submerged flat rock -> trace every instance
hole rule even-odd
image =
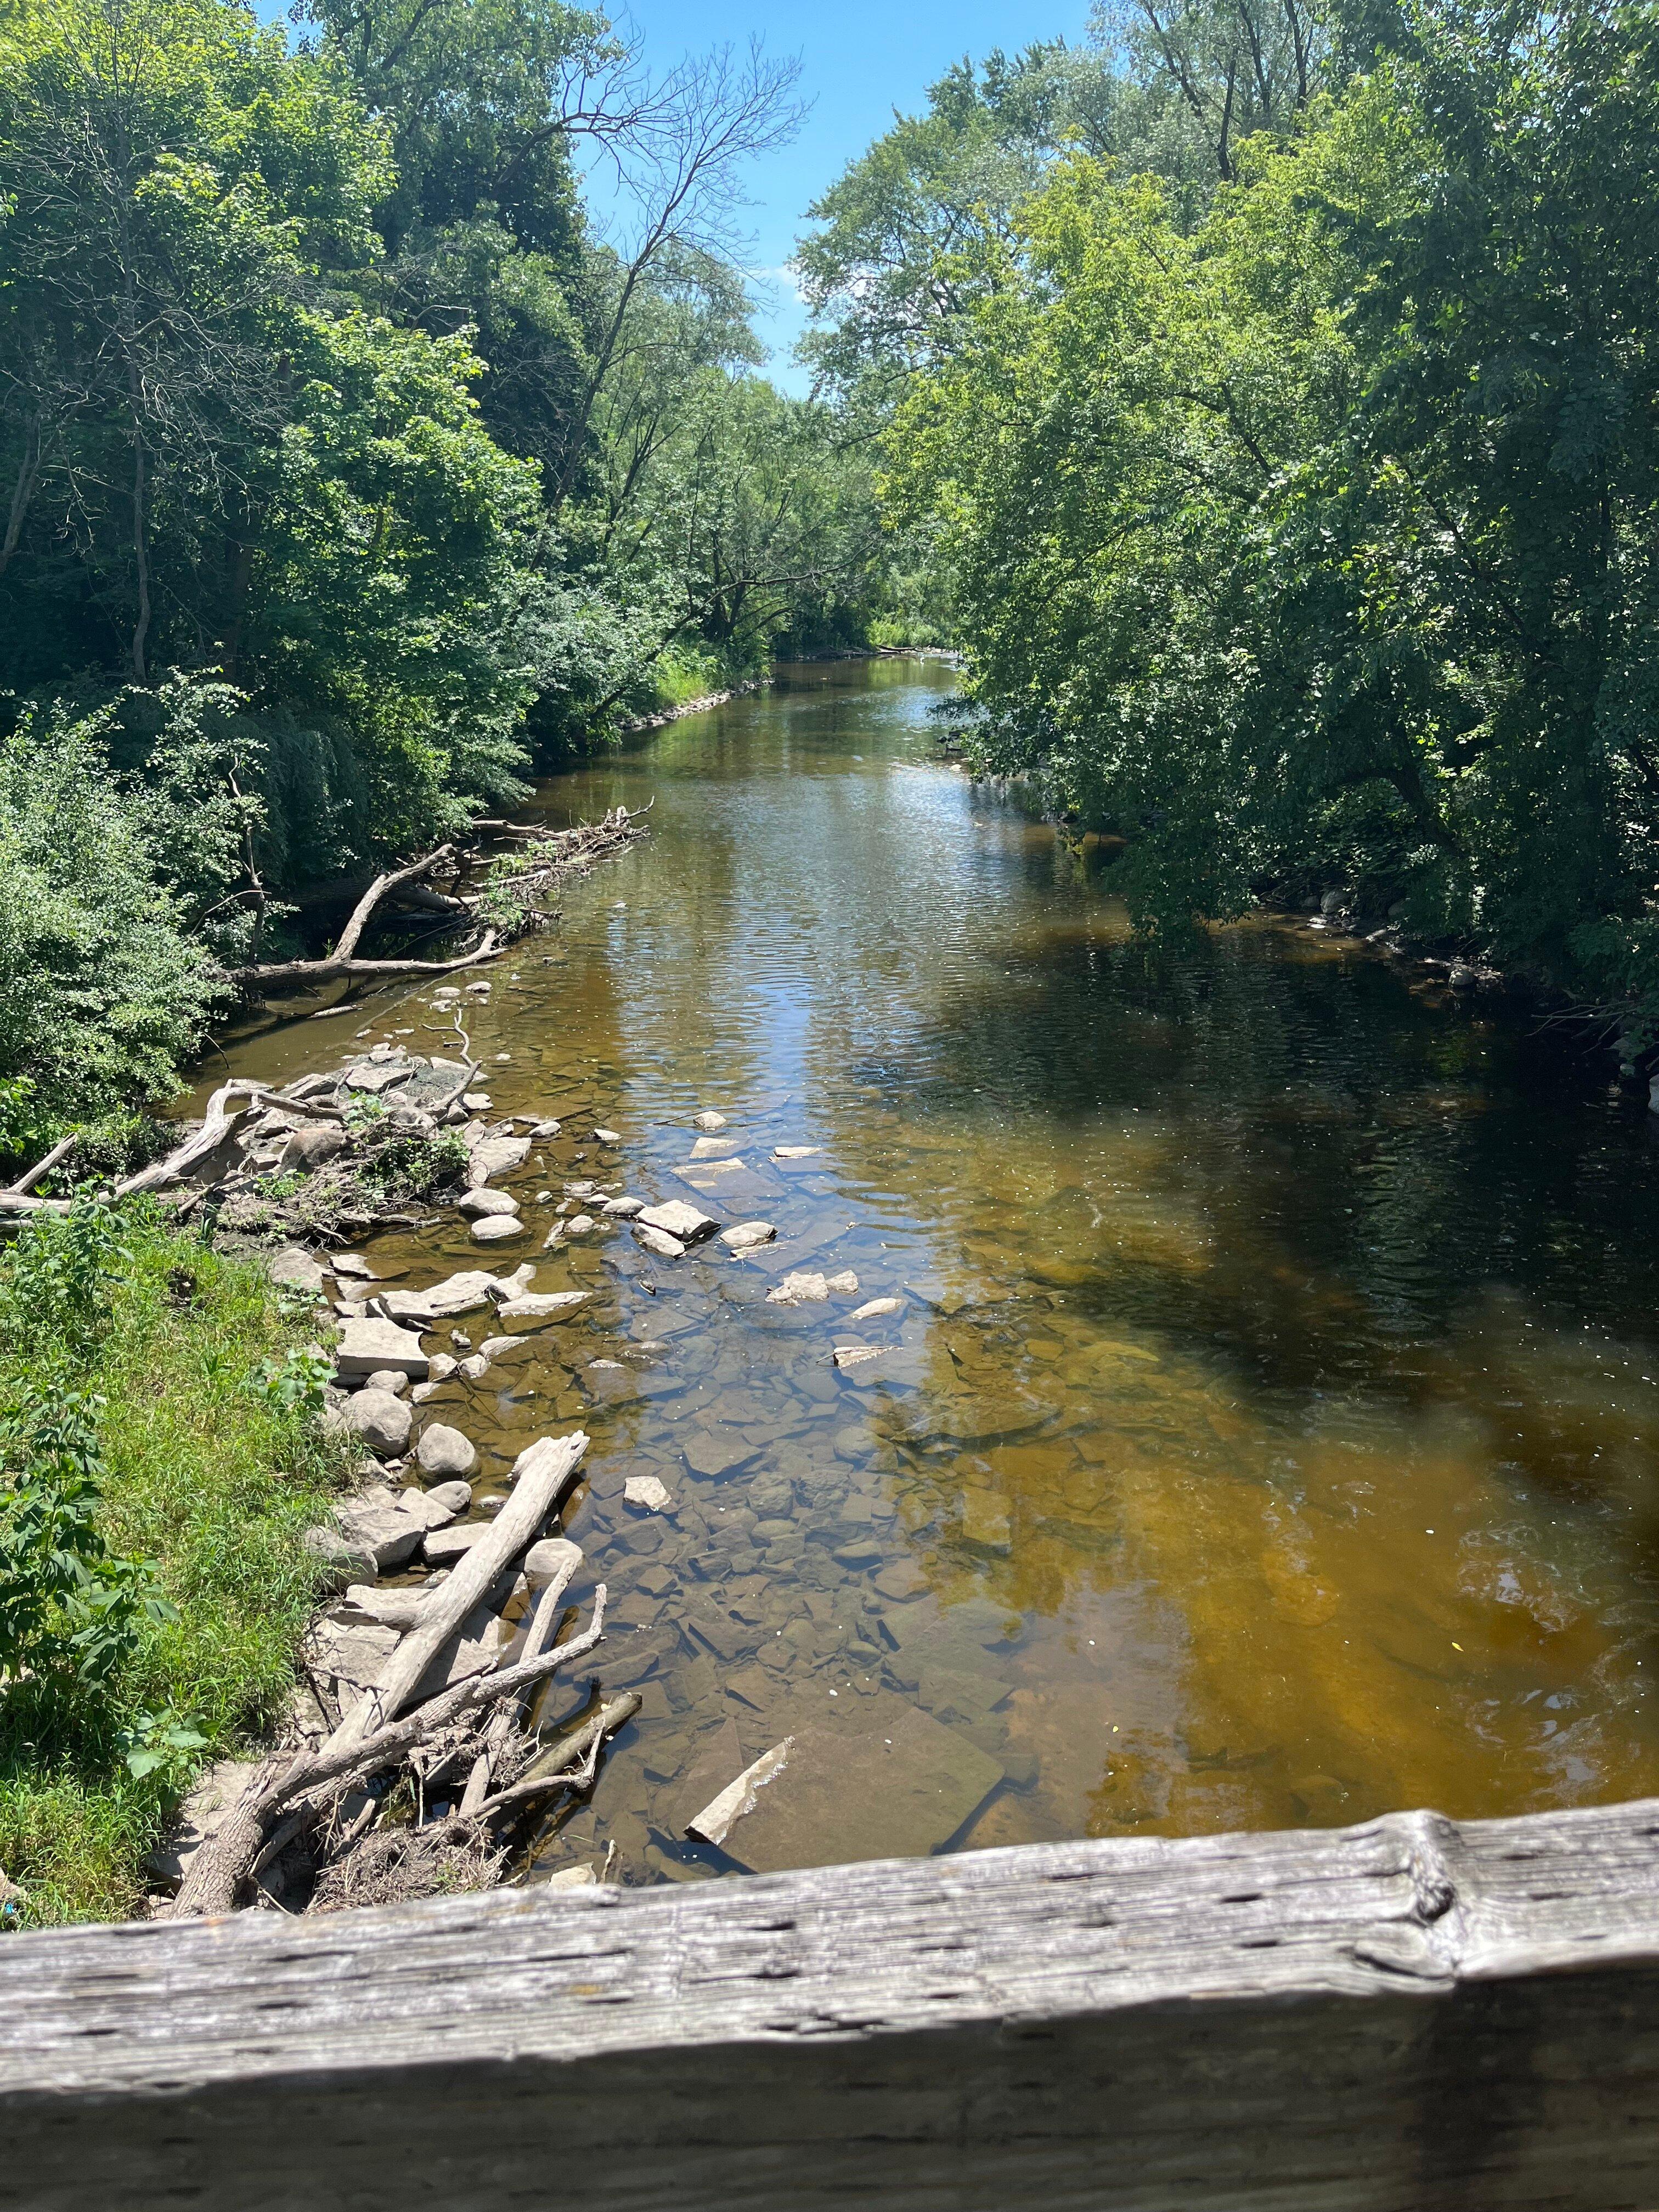
[[[927,1856],[954,1836],[1003,1779],[1003,1768],[963,1735],[896,1697],[883,1694],[830,1701],[826,1692],[807,1705],[805,1695],[794,1702],[789,1750],[753,1795],[753,1806],[733,1813],[721,1847],[738,1865],[755,1874],[887,1856]]]

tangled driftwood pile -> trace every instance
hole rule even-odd
[[[315,1911],[488,1884],[500,1875],[511,1830],[559,1792],[590,1787],[603,1741],[639,1708],[632,1692],[599,1705],[545,1749],[529,1717],[552,1678],[588,1656],[603,1635],[606,1589],[598,1585],[586,1626],[556,1644],[567,1589],[583,1555],[568,1539],[541,1539],[588,1447],[586,1434],[533,1443],[514,1466],[513,1493],[496,1519],[483,1526],[453,1571],[428,1589],[349,1592],[365,1619],[403,1626],[377,1677],[340,1710],[327,1686],[313,1675],[324,1726],[304,1729],[253,1771],[187,1860],[173,1914],[224,1912],[251,1900]]]

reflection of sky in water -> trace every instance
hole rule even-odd
[[[562,930],[520,949],[475,1033],[500,1108],[561,1111],[568,1133],[546,1177],[594,1171],[571,1148],[595,1119],[627,1133],[618,1176],[633,1189],[673,1195],[698,1108],[727,1111],[751,1179],[715,1212],[777,1220],[784,1240],[753,1264],[648,1263],[625,1237],[545,1261],[538,1286],[594,1289],[588,1328],[550,1333],[530,1364],[447,1407],[496,1465],[552,1419],[592,1429],[592,1485],[570,1526],[618,1595],[607,1674],[655,1686],[587,1814],[651,1875],[691,1873],[674,1824],[679,1794],[728,1723],[750,1758],[830,1697],[917,1704],[1006,1777],[957,1841],[1348,1820],[1403,1802],[1473,1814],[1647,1792],[1659,1781],[1644,1679],[1654,1666],[1652,1324],[1659,1280],[1659,1182],[1644,1116],[1549,1038],[1410,988],[1367,953],[1290,926],[1217,931],[1183,957],[1149,951],[1047,833],[939,763],[913,668],[817,669],[546,787],[554,819],[655,798],[649,843],[568,890]],[[791,1265],[856,1271],[862,1297],[897,1295],[901,1312],[849,1332],[850,1300],[785,1311],[763,1293]],[[623,1474],[650,1470],[681,1503],[674,1523],[640,1523],[619,1503]],[[422,1279],[468,1251],[448,1226],[381,1251]],[[828,1350],[850,1333],[891,1348],[872,1382],[838,1380]],[[242,1052],[268,1074],[316,1053],[291,1030]],[[659,1345],[601,1382],[585,1364],[627,1340]],[[824,1148],[797,1169],[770,1163],[780,1142]]]

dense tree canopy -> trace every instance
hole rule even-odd
[[[1542,966],[1595,1000],[1638,996],[1656,1019],[1656,684],[1659,227],[1659,13],[1650,4],[1479,9],[1443,3],[1388,24],[1362,67],[1232,147],[1197,220],[1172,180],[1072,148],[1023,204],[959,329],[911,377],[888,439],[895,508],[943,529],[981,723],[972,742],[985,765],[1037,775],[1058,804],[1126,835],[1123,884],[1139,918],[1158,927],[1241,910],[1262,889],[1295,880],[1347,878],[1428,930]]]

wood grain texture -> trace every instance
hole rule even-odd
[[[48,2212],[179,2203],[253,2212],[440,2205],[469,2212],[576,2197],[606,2212],[752,2212],[852,2206],[874,2212],[1652,2212],[1659,2204],[1659,1801],[1461,1826],[1431,1814],[1396,1814],[1348,1831],[1078,1843],[641,1891],[511,1892],[300,1922],[275,1916],[54,1932],[0,1941],[0,2204]]]

